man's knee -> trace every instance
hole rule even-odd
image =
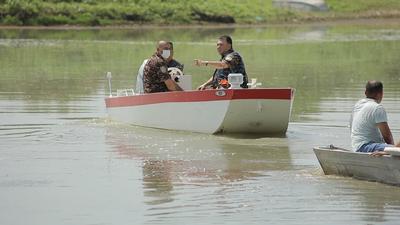
[[[368,143],[363,145],[356,151],[359,152],[372,152],[383,151],[386,147],[390,146],[388,144],[380,143]]]

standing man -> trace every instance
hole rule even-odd
[[[241,85],[242,88],[247,88],[248,79],[243,60],[239,53],[233,50],[233,46],[231,36],[223,35],[218,39],[217,44],[217,50],[221,57],[221,61],[208,61],[197,59],[195,59],[195,66],[212,66],[216,69],[212,77],[205,83],[198,87],[198,90],[203,90],[208,87],[217,88],[221,86],[223,87],[227,87],[227,81],[229,73],[241,73],[243,76],[243,82]]]
[[[350,122],[351,134],[351,139],[353,151],[362,152],[374,152],[383,151],[385,147],[390,146],[394,144],[392,134],[387,122],[387,114],[381,103],[383,96],[383,84],[379,81],[368,81],[366,85],[365,94],[366,98],[359,100],[354,106]]]
[[[169,91],[183,91],[181,87],[174,82],[168,72],[168,66],[167,61],[171,54],[170,44],[165,41],[159,41],[155,52],[148,61],[144,67],[143,76],[144,93],[166,92]]]

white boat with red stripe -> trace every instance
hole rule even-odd
[[[282,135],[286,132],[290,118],[294,94],[294,89],[290,88],[257,88],[253,89],[218,89],[198,91],[192,90],[177,92],[167,92],[144,94],[125,96],[110,96],[105,99],[107,111],[111,119],[135,125],[156,128],[172,130],[178,130],[213,134],[218,133],[247,133],[270,134]]]

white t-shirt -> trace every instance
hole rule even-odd
[[[353,151],[356,151],[364,144],[372,142],[377,143],[385,143],[385,142],[377,126],[378,123],[387,122],[387,115],[385,109],[373,99],[366,98],[358,101],[354,106],[350,122],[351,136],[352,147]]]
[[[144,92],[143,78],[143,74],[144,68],[148,60],[149,59],[145,59],[140,67],[138,71],[136,83],[136,93],[143,94]]]

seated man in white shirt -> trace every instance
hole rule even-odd
[[[383,84],[379,81],[367,81],[365,93],[366,98],[359,100],[354,106],[350,122],[352,147],[353,151],[362,152],[376,152],[383,151],[385,147],[392,146],[394,143],[391,131],[387,122],[387,114],[381,103],[383,96]]]

